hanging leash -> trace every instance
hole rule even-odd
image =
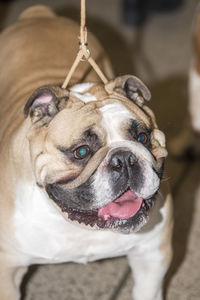
[[[86,9],[85,0],[81,0],[81,16],[80,31],[79,52],[78,50],[77,56],[65,80],[62,86],[63,89],[66,89],[71,78],[80,61],[89,62],[90,64],[96,72],[104,84],[105,84],[109,81],[107,79],[99,67],[91,56],[90,50],[88,48],[87,34],[86,21]]]

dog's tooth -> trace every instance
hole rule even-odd
[[[86,225],[90,224],[90,220],[89,219],[85,219],[87,220],[84,220],[84,222]]]
[[[76,221],[78,221],[79,225],[82,221],[82,218],[80,214],[78,213],[76,213],[75,217]]]
[[[94,221],[92,223],[91,221],[89,225],[92,227],[95,227],[93,226],[97,223]]]
[[[103,228],[105,227],[106,221],[102,218],[98,218],[97,223],[98,227]]]
[[[68,214],[69,219],[73,221],[75,218],[73,215],[74,214]]]

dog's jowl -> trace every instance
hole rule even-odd
[[[110,81],[103,85],[87,63],[81,64],[74,74],[71,87],[67,90],[60,87],[76,55],[77,38],[79,27],[72,21],[58,17],[48,8],[41,6],[35,6],[23,12],[15,24],[3,31],[0,36],[0,99],[1,103],[0,130],[1,140],[0,151],[0,168],[1,174],[0,191],[0,300],[15,300],[20,299],[19,289],[21,281],[29,265],[45,263],[77,262],[84,263],[105,258],[127,255],[134,276],[133,300],[161,300],[163,281],[171,259],[171,197],[160,188],[163,171],[163,165],[167,154],[164,134],[158,129],[153,112],[145,104],[151,97],[149,90],[139,79],[131,75],[111,78],[112,70],[103,49],[95,38],[90,35],[89,44],[96,60]]]

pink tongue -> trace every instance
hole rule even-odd
[[[111,215],[113,218],[127,219],[135,215],[140,208],[142,204],[143,199],[138,197],[130,190],[126,192],[121,196],[113,202],[112,202],[105,206],[99,209],[98,213],[98,217],[103,216],[106,221]]]

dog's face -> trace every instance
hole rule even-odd
[[[152,206],[161,181],[164,159],[166,154],[164,134],[158,130],[152,111],[144,105],[144,100],[150,100],[150,94],[148,90],[140,80],[132,76],[122,76],[104,86],[90,83],[76,85],[69,92],[58,87],[44,87],[36,91],[27,102],[25,108],[25,116],[29,115],[31,122],[30,130],[28,135],[33,169],[36,180],[40,188],[45,190],[48,197],[56,203],[58,208],[69,220],[98,229],[109,229],[124,233],[135,232],[145,224],[148,218],[148,211]]]

